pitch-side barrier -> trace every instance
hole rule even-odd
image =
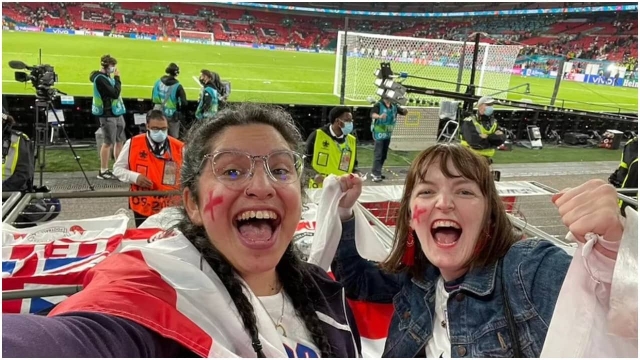
[[[11,211],[14,207],[20,200],[22,196],[22,192],[2,192],[2,219],[4,220],[5,218]]]

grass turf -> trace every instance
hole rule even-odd
[[[2,74],[3,94],[34,94],[32,86],[14,82],[14,71],[8,67],[8,60],[21,60],[30,65],[38,63],[38,51],[42,48],[42,62],[53,65],[59,76],[58,88],[72,95],[87,96],[93,93],[89,79],[90,71],[98,69],[100,56],[107,53],[117,58],[123,84],[123,98],[150,98],[152,86],[170,62],[176,62],[181,68],[180,79],[190,100],[198,99],[200,87],[193,79],[203,67],[218,72],[223,79],[231,81],[232,89],[231,101],[244,101],[289,104],[336,105],[340,100],[332,93],[336,55],[280,51],[259,50],[244,48],[147,41],[143,40],[3,31],[2,44],[3,57]],[[612,111],[621,108],[625,111],[637,112],[638,94],[635,88],[612,87],[564,81],[561,85],[556,104],[583,110]],[[512,76],[509,84],[510,88],[526,83],[530,84],[531,93],[509,93],[509,99],[516,100],[528,99],[541,104],[548,104],[548,99],[540,97],[551,97],[555,80]],[[358,81],[373,89],[373,70],[379,62],[371,59],[358,62],[360,67],[350,67],[356,71]],[[450,81],[456,80],[457,69],[428,66],[420,68],[420,75]],[[430,81],[421,85],[447,89],[451,86]],[[394,71],[403,71],[403,64],[394,64]],[[351,101],[352,106],[365,103]],[[468,79],[468,72],[464,72],[463,78]]]
[[[595,148],[547,147],[539,150],[532,150],[521,148],[515,148],[511,151],[498,151],[494,159],[496,164],[527,163],[566,162],[609,161],[619,161],[621,152]],[[46,150],[46,172],[74,172],[80,170],[69,148],[57,148]],[[98,151],[94,148],[75,149],[85,171],[97,171],[100,165]],[[389,151],[388,157],[384,167],[408,166],[419,152]],[[367,173],[373,161],[373,145],[360,145],[358,149],[359,168]],[[110,167],[114,166],[112,160]]]

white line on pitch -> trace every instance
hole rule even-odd
[[[195,76],[195,75],[191,77],[193,78],[193,79],[199,87],[199,88],[197,89],[202,90],[202,86],[199,81],[198,77]]]
[[[245,68],[265,68],[272,69],[274,65],[266,65],[263,63],[251,63],[247,64],[239,63],[218,63],[196,62],[176,61],[180,64],[194,65],[225,66]],[[333,75],[334,70],[320,69],[315,67],[295,66],[286,65],[287,69],[297,69],[311,72],[332,73]],[[50,57],[59,57],[97,59],[96,56],[77,55],[53,54],[43,53],[43,58]],[[166,64],[168,60],[148,59],[126,58],[118,58],[118,60],[141,62],[158,62]],[[14,55],[22,55],[39,56],[35,53],[15,52],[3,52],[3,55],[13,54]]]
[[[331,93],[325,93],[305,92],[283,91],[261,90],[237,89],[232,89],[232,92],[251,93],[260,93],[283,94],[308,95],[331,96],[335,96]],[[61,86],[67,85],[76,86],[93,86],[93,84],[89,82],[59,82],[55,84]],[[150,85],[124,84],[121,86],[124,88],[151,88],[154,87]],[[196,90],[200,91],[202,87],[183,87],[187,90]],[[19,84],[13,80],[2,80],[3,83],[12,83]],[[60,89],[60,90],[64,91],[64,89]]]

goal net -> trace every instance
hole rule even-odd
[[[205,44],[212,45],[214,42],[214,33],[204,32],[191,31],[185,30],[180,30],[180,41],[186,43],[190,43]]]
[[[428,78],[433,80],[406,79],[403,84],[452,91],[458,90],[456,83],[461,70],[460,84],[469,84],[473,58],[474,43],[470,40],[465,47],[464,42],[433,39],[427,39],[348,32],[345,40],[344,31],[340,31],[338,37],[334,84],[334,95],[340,96],[342,76],[342,65],[343,47],[346,40],[347,47],[347,61],[345,81],[345,98],[352,101],[366,101],[368,97],[375,96],[377,88],[374,84],[374,71],[380,67],[380,62],[390,62],[393,72],[404,72],[409,75]],[[492,45],[481,42],[477,59],[475,83],[478,87],[475,94],[480,96],[496,94],[496,98],[506,98],[506,93],[497,94],[509,88],[513,67],[521,47],[510,45]],[[409,100],[432,101],[441,100],[429,96],[408,94]],[[466,86],[460,85],[459,92],[466,92]],[[464,61],[460,60],[464,53]],[[442,82],[432,80],[447,81]]]

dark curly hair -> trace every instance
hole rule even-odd
[[[302,140],[301,135],[290,115],[281,108],[255,104],[245,103],[218,112],[214,118],[194,124],[187,135],[181,175],[181,184],[183,188],[189,188],[196,204],[200,196],[197,181],[201,170],[203,157],[209,153],[219,134],[228,127],[253,124],[266,124],[276,129],[294,151]],[[301,259],[293,244],[289,244],[276,269],[284,290],[291,300],[297,315],[304,323],[316,346],[320,349],[322,357],[333,357],[333,351],[316,313],[315,302],[323,296],[315,286],[307,266]],[[251,338],[253,347],[259,357],[264,357],[258,334],[256,317],[251,303],[242,291],[243,286],[235,270],[221,252],[212,245],[207,236],[204,227],[192,223],[185,212],[177,227],[183,233],[202,255],[221,280],[228,291],[242,319],[244,326]]]

